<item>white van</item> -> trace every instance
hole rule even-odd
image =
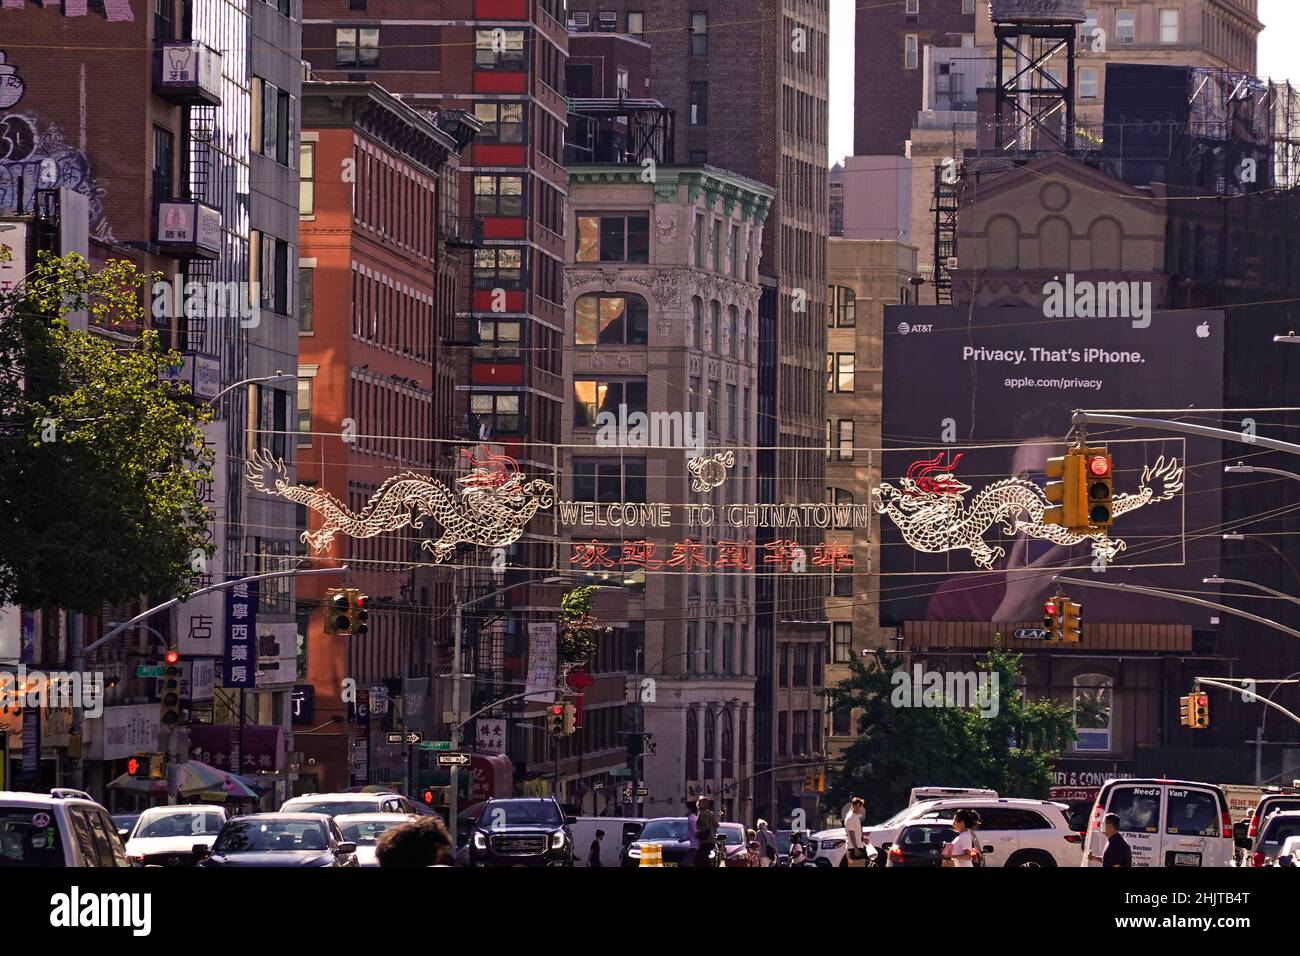
[[[1103,829],[1104,817],[1114,812],[1120,817],[1119,830],[1131,849],[1133,867],[1225,867],[1233,865],[1235,846],[1232,821],[1227,800],[1222,788],[1214,784],[1162,779],[1112,779],[1102,786],[1095,801],[1089,821],[1080,865],[1084,867],[1102,865],[1089,859],[1089,854],[1103,855],[1106,841]]]
[[[948,787],[917,787],[910,791],[908,806],[912,806],[920,802],[927,801],[968,797],[997,799],[999,795],[995,790],[974,788]]]
[[[588,817],[577,817],[569,828],[572,836],[574,852],[574,866],[584,867],[589,865],[588,855],[597,831],[604,830],[604,836],[601,841],[600,861],[603,867],[619,867],[621,850],[625,843],[634,839],[646,822],[647,818],[639,817]]]

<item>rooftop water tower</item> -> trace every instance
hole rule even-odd
[[[997,42],[997,88],[995,142],[998,152],[1022,152],[1046,149],[1073,150],[1075,132],[1075,51],[1079,24],[1086,22],[1085,0],[990,0],[990,14]]]

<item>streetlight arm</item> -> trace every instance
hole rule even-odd
[[[1271,697],[1266,698],[1252,692],[1246,692],[1256,701],[1281,712],[1300,725],[1300,717],[1294,713],[1273,701]],[[1209,678],[1198,677],[1194,679],[1196,684],[1207,684],[1211,686],[1236,692],[1243,692],[1243,687]]]
[[[1229,474],[1250,474],[1261,473],[1274,475],[1300,481],[1300,473],[1276,468],[1261,466],[1239,464],[1224,466],[1224,473]]]
[[[1072,421],[1075,426],[1102,424],[1149,428],[1155,430],[1182,433],[1222,440],[1260,446],[1300,456],[1300,445],[1260,435],[1254,435],[1248,438],[1240,432],[1169,420],[1144,418],[1124,415],[1107,414],[1078,410],[1073,413]]]
[[[1300,599],[1279,590],[1254,582],[1238,579],[1215,577],[1207,579],[1205,583],[1215,584],[1220,583],[1254,588],[1269,595],[1289,601],[1300,605]]]
[[[1088,588],[1096,588],[1141,594],[1195,605],[1218,611],[1229,615],[1241,617],[1282,632],[1294,637],[1300,638],[1300,631],[1263,617],[1245,611],[1190,596],[1137,585],[1104,583],[1056,575],[1052,579],[1052,583],[1064,584]]]
[[[272,375],[253,377],[234,383],[221,390],[204,404],[209,405],[215,405],[222,397],[230,392],[247,385],[275,381],[280,381],[292,379],[296,379],[297,375],[279,372]]]
[[[550,688],[537,688],[494,701],[476,711],[457,724],[457,728],[463,727],[480,715],[503,704],[526,697],[547,692],[567,693],[569,689],[561,687],[554,687]]]

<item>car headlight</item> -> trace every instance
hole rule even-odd
[[[638,846],[634,846],[630,847],[628,853],[629,858],[639,859],[641,855],[641,850]]]
[[[487,849],[487,835],[480,831],[475,831],[473,838],[473,844],[476,849],[483,850]]]
[[[564,848],[566,840],[564,831],[557,831],[551,834],[550,841],[550,848],[553,850],[559,850]]]
[[[820,848],[826,850],[840,849],[845,846],[846,840],[836,839],[825,840],[820,843]]]

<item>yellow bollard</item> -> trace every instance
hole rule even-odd
[[[646,844],[641,847],[640,861],[639,865],[642,867],[663,867],[662,845],[658,844]]]

